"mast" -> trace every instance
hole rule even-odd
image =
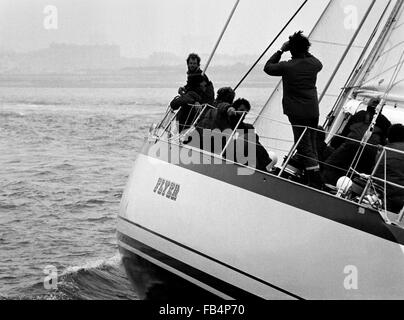
[[[333,124],[336,114],[339,114],[348,97],[352,96],[353,91],[358,87],[358,81],[362,81],[366,75],[363,70],[369,70],[369,65],[378,50],[375,48],[380,48],[383,39],[385,39],[384,35],[389,29],[389,22],[391,21],[392,13],[390,16],[378,38],[373,48],[364,62],[361,62],[365,55],[372,41],[375,36],[386,13],[391,4],[391,0],[390,0],[386,6],[377,24],[374,29],[373,33],[365,47],[362,53],[357,62],[357,63],[341,93],[329,115],[327,117],[326,121],[323,126],[325,128],[330,128]]]
[[[393,31],[396,26],[398,21],[397,17],[401,14],[404,7],[404,0],[397,0],[397,2],[385,26],[385,27],[368,59],[367,63],[365,63],[366,67],[364,72],[358,83],[357,87],[362,86],[366,77],[373,68],[380,57],[381,52],[386,45]]]
[[[367,76],[375,66],[382,54],[383,49],[385,48],[396,26],[400,16],[404,7],[404,0],[398,0],[395,6],[388,22],[386,25],[385,32],[380,38],[380,46],[374,49],[374,54],[370,56],[369,61],[369,66],[364,73],[364,75],[361,79],[361,87],[365,81]],[[361,143],[361,147],[357,153],[357,161],[353,163],[350,170],[353,168],[355,168],[363,154],[364,149],[369,140],[373,134],[376,123],[379,116],[381,114],[387,100],[387,96],[392,88],[397,77],[403,64],[404,51],[400,54],[399,62],[396,66],[388,85],[386,89],[381,96],[381,100],[379,104],[376,108],[375,114],[372,121],[362,139]]]
[[[349,97],[356,96],[355,92],[362,86],[368,74],[374,67],[380,56],[383,49],[386,45],[393,30],[397,23],[397,18],[401,13],[404,7],[404,0],[398,0],[391,12],[389,17],[386,22],[383,29],[380,34],[367,58],[357,72],[349,82],[349,85],[343,90],[341,98],[337,102],[327,119],[325,126],[331,132],[336,130],[330,129],[333,124],[334,117],[339,114],[346,101]],[[391,3],[389,2],[385,9],[381,18],[382,19]]]

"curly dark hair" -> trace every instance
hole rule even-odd
[[[201,62],[201,59],[198,54],[194,53],[193,53],[189,54],[189,55],[186,61],[187,63],[188,64],[191,59],[194,60],[196,59],[199,66]]]
[[[292,54],[297,54],[306,53],[308,52],[311,45],[310,41],[307,37],[303,35],[303,31],[300,31],[293,34],[293,35],[289,37],[290,50]]]
[[[248,111],[252,110],[251,109],[251,106],[248,100],[241,98],[237,100],[233,103],[233,105],[232,106],[237,110],[243,105],[247,107]]]
[[[395,124],[390,127],[388,134],[388,139],[390,143],[403,142],[404,142],[404,126],[401,124]]]
[[[225,88],[220,88],[217,92],[217,96],[216,101],[219,102],[233,103],[235,96],[235,92],[232,88],[228,87],[223,87]]]

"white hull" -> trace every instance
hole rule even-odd
[[[212,278],[254,296],[266,299],[404,299],[404,261],[403,246],[396,242],[333,220],[295,206],[287,204],[179,166],[141,154],[138,158],[123,197],[118,225],[118,233],[135,240],[173,260],[181,262],[186,268],[180,269],[143,251],[130,243],[119,238],[119,246],[223,298],[238,298],[215,284]],[[172,200],[153,191],[160,178],[175,182],[180,188],[176,201]],[[307,196],[300,201],[311,203],[318,201],[319,192],[302,187]],[[328,205],[340,203],[342,208],[347,205],[344,200],[329,196],[331,201],[321,205],[324,211],[329,210]],[[187,273],[187,267],[200,271],[200,275],[208,275],[211,281],[204,281],[205,277],[197,277]],[[356,210],[351,212],[353,218],[367,219]],[[300,194],[287,194],[291,191],[286,188],[282,192],[293,198]],[[288,186],[294,183],[285,182]],[[325,199],[323,194],[319,199]]]

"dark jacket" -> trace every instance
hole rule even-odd
[[[221,153],[222,148],[226,145],[226,138],[221,132],[230,128],[230,124],[227,120],[227,109],[232,106],[229,104],[223,103],[212,109],[208,107],[203,110],[199,120],[195,125],[196,133],[198,134],[197,138],[191,137],[191,139],[186,142],[187,145],[210,152],[215,153]],[[221,141],[221,145],[215,148],[215,142]],[[209,142],[209,138],[210,140],[210,145]]]
[[[197,115],[197,111],[195,107],[189,106],[197,102],[201,102],[201,97],[195,91],[190,91],[185,94],[181,96],[176,96],[170,104],[170,107],[175,111],[181,108],[178,112],[176,118],[179,124],[179,132],[183,132],[181,131],[188,129],[195,119]]]
[[[198,129],[207,129],[212,130],[217,129],[221,131],[228,129],[233,129],[231,124],[229,121],[227,113],[228,109],[232,106],[228,103],[219,103],[215,108],[211,109],[211,108],[207,109],[204,115],[200,120],[198,124]]]
[[[200,135],[201,148],[204,148],[203,140],[207,138],[204,133],[209,135],[212,140],[210,144],[212,150],[205,150],[211,152],[217,151],[212,149],[214,145],[214,139],[222,139],[222,149],[224,148],[229,138],[228,134],[233,130],[234,130],[238,122],[237,119],[229,119],[227,112],[231,105],[227,103],[219,103],[217,108],[208,110],[197,126],[197,129]],[[254,166],[257,170],[266,171],[266,167],[272,162],[265,148],[261,144],[258,136],[255,132],[255,128],[251,124],[247,124],[242,121],[238,128],[238,133],[242,135],[241,139],[244,139],[244,153],[247,153],[249,144],[254,144],[256,152],[254,159],[255,163],[244,163],[245,165]],[[224,155],[226,159],[231,159],[237,162],[241,159],[237,159],[237,154],[228,155],[226,151]],[[218,130],[213,133],[212,130]]]
[[[175,97],[171,102],[170,105],[171,109],[175,111],[182,107],[189,109],[189,104],[194,104],[201,101],[201,96],[194,91],[190,91],[185,94],[180,96]]]
[[[185,92],[194,91],[196,91],[201,97],[201,104],[208,104],[212,105],[214,103],[215,95],[213,83],[211,82],[206,74],[203,75],[204,81],[205,79],[208,84],[207,89],[205,93],[199,92],[198,92],[198,88],[195,88],[192,81],[194,77],[202,75],[202,70],[198,68],[199,69],[192,73],[191,74],[188,70],[187,75],[187,84],[184,86]]]
[[[349,138],[361,141],[372,121],[374,114],[364,110],[359,112],[352,116],[345,127],[340,136]],[[385,145],[387,136],[391,123],[383,114],[380,114],[378,118],[372,135],[368,143],[376,145]],[[331,144],[333,148],[337,149],[342,143],[346,142],[346,140],[339,137],[335,137]]]
[[[316,87],[317,75],[322,69],[322,63],[311,54],[306,54],[306,58],[294,58],[288,61],[280,62],[282,54],[279,50],[268,61],[264,69],[267,74],[273,76],[282,76],[283,84],[283,104],[284,114],[292,117],[304,119],[319,118],[319,108],[317,88]]]
[[[255,144],[256,155],[255,156],[256,163],[254,164],[256,169],[262,171],[267,171],[267,167],[272,161],[268,154],[266,150],[262,145],[259,140],[259,136],[255,133],[255,129],[253,125],[242,122],[238,128],[244,133],[244,150],[247,151],[249,143]],[[249,163],[250,167],[253,164]]]
[[[403,186],[403,188],[400,188],[388,185],[386,190],[389,204],[388,202],[387,206],[390,211],[398,213],[402,208],[404,204],[404,154],[387,150],[386,169],[386,180],[393,183]],[[388,144],[389,148],[398,150],[404,153],[404,142],[399,142],[395,143]],[[384,167],[384,162],[383,160],[377,171],[376,176],[384,180],[385,176]]]

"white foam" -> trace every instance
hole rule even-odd
[[[103,266],[116,266],[120,264],[121,258],[119,252],[115,255],[107,259],[99,259],[86,262],[84,265],[78,266],[72,266],[67,268],[63,274],[77,273],[78,271],[83,270],[95,269],[100,267]]]

